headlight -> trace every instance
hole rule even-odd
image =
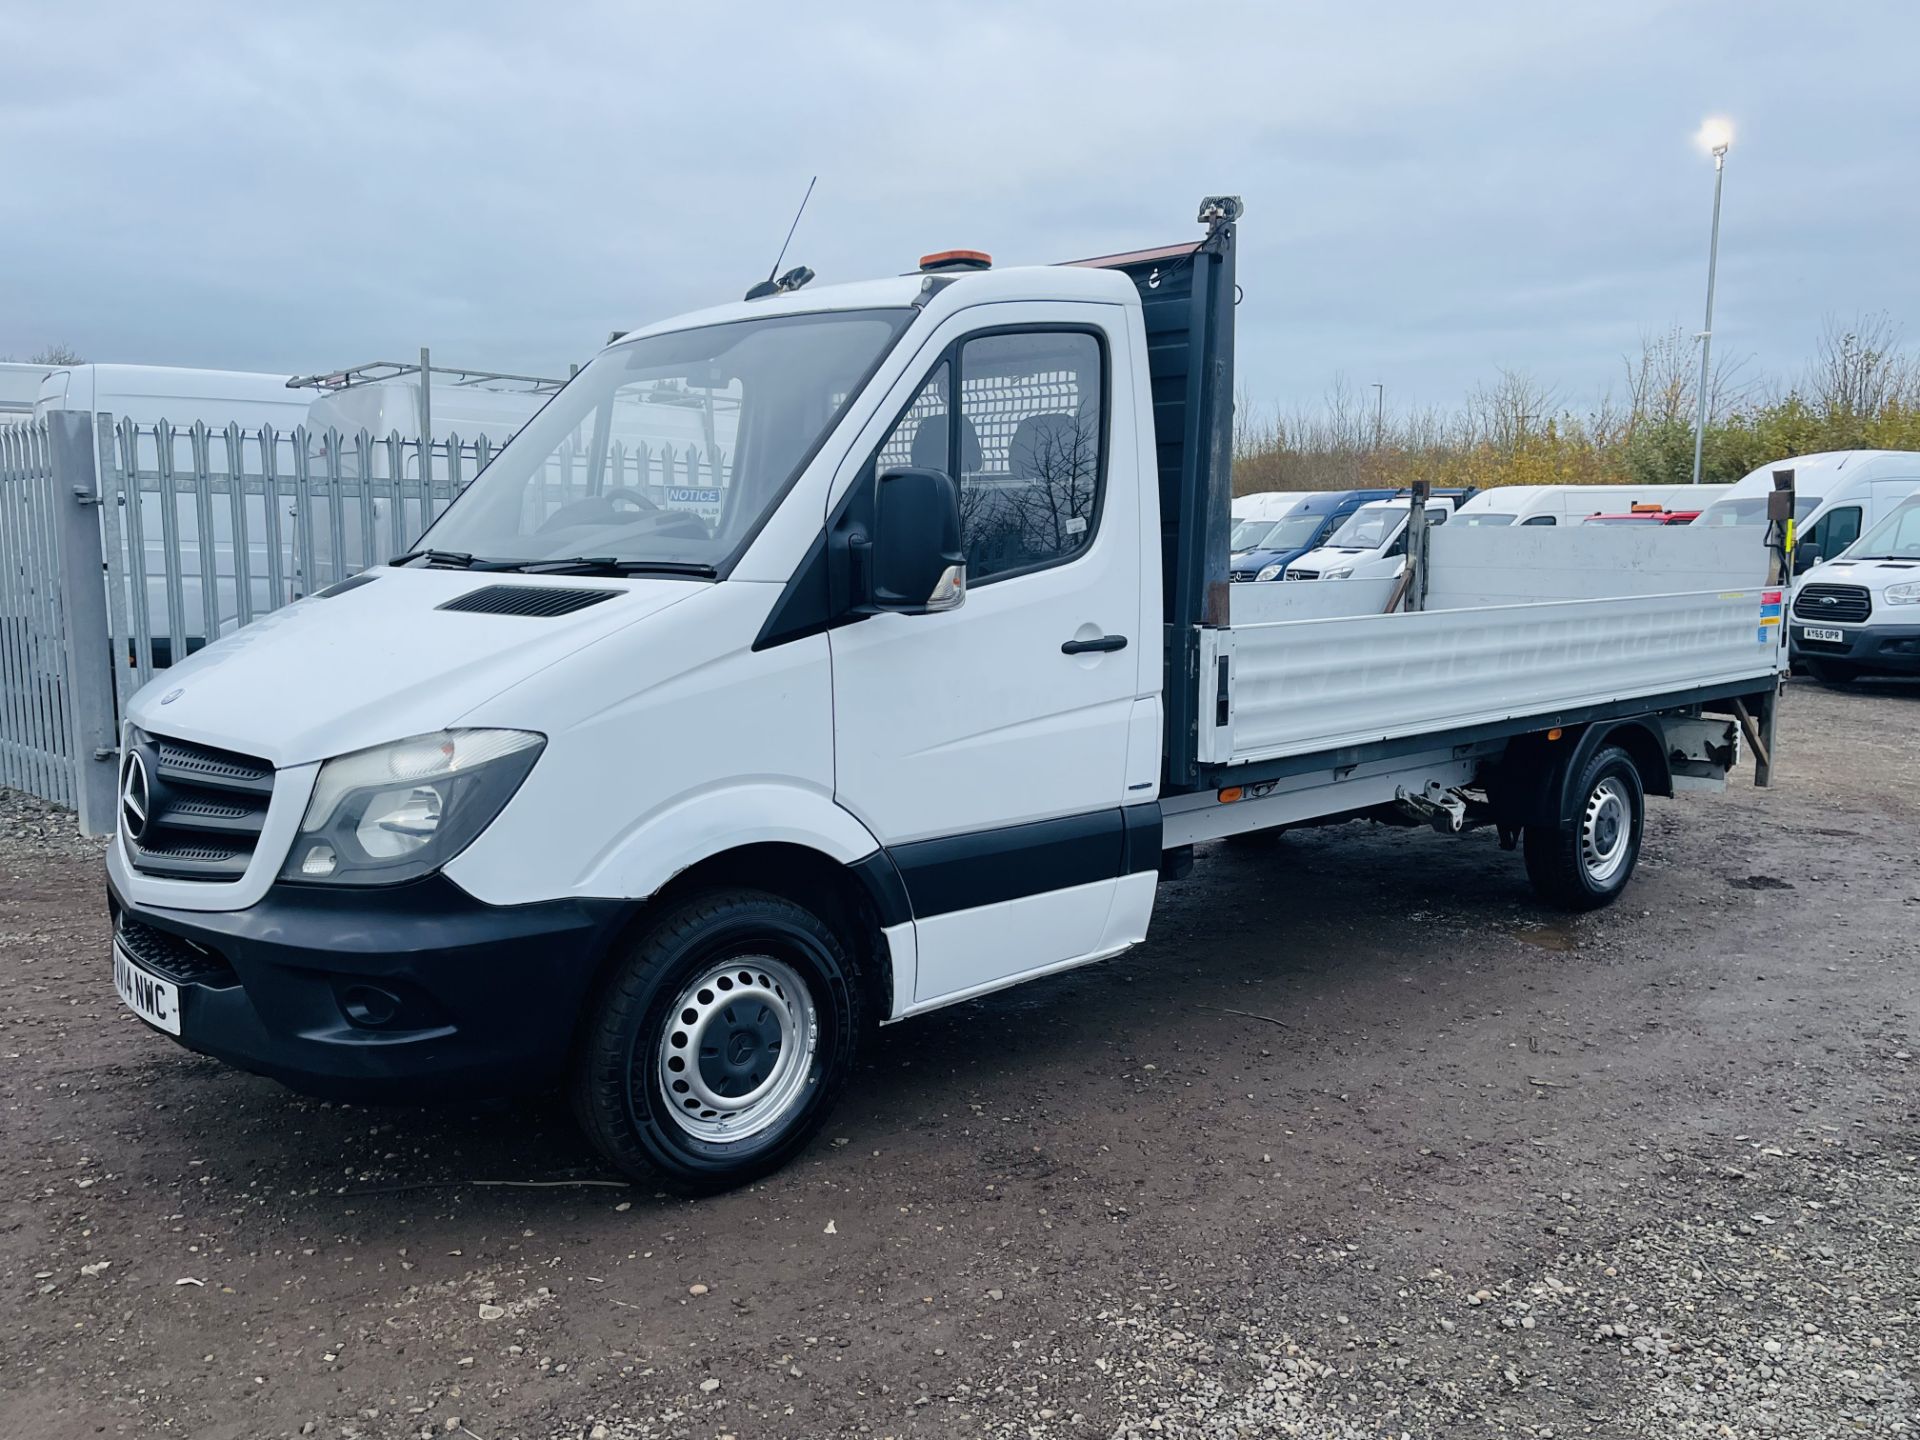
[[[1328,569],[1322,572],[1321,578],[1328,580],[1348,578],[1353,574],[1353,566]]]
[[[324,763],[281,878],[292,881],[370,885],[398,883],[432,873],[460,853],[501,811],[528,774],[546,741],[536,733],[497,729],[467,729],[436,732],[335,758]]]
[[[1920,604],[1920,582],[1912,582],[1889,587],[1881,593],[1887,603],[1895,605]]]
[[[1260,569],[1254,578],[1258,582],[1271,581],[1280,578],[1283,567],[1279,564],[1270,564]]]

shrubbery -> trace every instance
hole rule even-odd
[[[1476,387],[1459,411],[1382,415],[1345,384],[1337,384],[1319,411],[1282,418],[1240,402],[1234,478],[1235,493],[1280,489],[1327,490],[1406,484],[1423,477],[1436,485],[1687,483],[1692,470],[1698,356],[1690,336],[1675,330],[1645,341],[1640,356],[1628,359],[1624,401],[1609,397],[1587,414],[1576,413],[1527,376],[1503,370],[1491,385]],[[1825,329],[1803,377],[1788,386],[1740,383],[1736,367],[1714,375],[1701,464],[1705,483],[1730,482],[1772,460],[1826,450],[1868,448],[1920,450],[1920,366],[1900,350],[1898,329],[1883,315]]]

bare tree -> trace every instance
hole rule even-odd
[[[1841,421],[1871,417],[1911,394],[1920,378],[1911,360],[1900,352],[1901,328],[1884,312],[1860,315],[1846,325],[1829,316],[1824,323],[1808,375],[1807,388],[1814,402],[1825,415]]]
[[[1507,452],[1518,448],[1551,419],[1559,403],[1555,391],[1522,371],[1500,367],[1494,382],[1475,386],[1467,396],[1465,419],[1472,438]]]
[[[30,357],[28,363],[48,365],[54,367],[75,365],[85,363],[81,354],[70,346],[60,343],[56,343],[47,346]]]

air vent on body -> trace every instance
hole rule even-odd
[[[362,572],[331,584],[315,592],[315,598],[330,598],[361,587],[378,579],[378,575],[372,572]]]
[[[475,590],[440,605],[438,610],[547,618],[561,616],[619,596],[622,591],[516,585],[494,585]]]

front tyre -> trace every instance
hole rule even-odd
[[[1527,826],[1523,842],[1527,874],[1541,898],[1561,908],[1578,911],[1597,909],[1612,902],[1625,887],[1637,863],[1643,827],[1644,794],[1638,770],[1625,750],[1605,745],[1589,759],[1569,791],[1570,811],[1555,826]]]
[[[608,1161],[629,1175],[693,1194],[725,1189],[770,1173],[797,1153],[819,1127],[850,1076],[860,1024],[858,988],[842,941],[816,915],[790,901],[761,891],[731,890],[690,897],[669,908],[629,945],[602,986],[576,1052],[572,1088],[575,1113],[587,1137]]]

